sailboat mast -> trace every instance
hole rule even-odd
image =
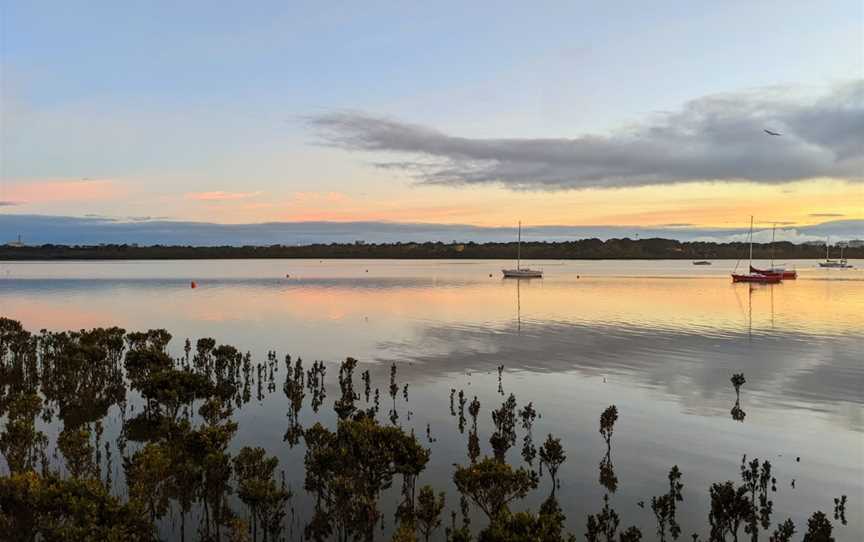
[[[774,265],[774,257],[775,245],[774,247],[775,240],[776,222],[772,224],[772,231],[771,252],[771,268],[773,271]]]
[[[517,253],[517,270],[521,269],[521,221],[519,221],[518,226],[518,232]]]
[[[749,236],[749,258],[750,266],[752,266],[753,243],[753,216],[751,215],[750,233]]]
[[[829,253],[830,241],[830,237],[829,235],[826,239],[826,261],[829,260]]]

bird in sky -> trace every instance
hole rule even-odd
[[[764,132],[772,136],[780,136],[783,134],[776,132],[766,129],[764,129]]]

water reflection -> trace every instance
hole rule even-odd
[[[302,447],[302,431],[314,425],[314,415],[330,416],[333,402],[343,397],[333,361],[355,356],[364,390],[350,390],[358,408],[381,410],[381,418],[425,434],[448,452],[429,461],[430,478],[452,475],[452,461],[477,463],[497,430],[506,457],[513,461],[516,446],[526,464],[539,469],[538,455],[548,431],[567,442],[570,460],[561,467],[551,487],[580,528],[605,493],[610,495],[610,512],[645,501],[679,459],[702,491],[712,481],[729,477],[728,459],[746,452],[806,457],[807,465],[785,465],[783,487],[796,479],[802,495],[793,510],[831,509],[833,499],[848,493],[853,504],[864,498],[861,480],[864,371],[859,360],[864,349],[864,290],[858,274],[840,280],[804,271],[799,282],[764,288],[728,284],[726,274],[694,273],[636,262],[632,270],[617,262],[618,275],[586,272],[579,262],[560,267],[541,281],[504,282],[486,273],[496,262],[449,267],[444,264],[369,264],[369,277],[343,269],[318,274],[293,272],[289,281],[273,262],[262,268],[252,261],[219,276],[206,261],[180,267],[175,262],[152,277],[128,263],[132,277],[115,270],[103,278],[86,278],[80,269],[58,264],[36,278],[0,279],[0,311],[32,328],[75,329],[119,324],[128,329],[170,328],[178,338],[207,336],[251,350],[253,359],[268,360],[238,369],[250,384],[237,390],[243,400],[264,405],[238,429],[237,441],[260,443],[271,453],[292,454]],[[16,405],[14,420],[33,439],[7,444],[14,458],[36,464],[43,460],[38,431],[63,439],[58,452],[74,470],[89,472],[84,441],[104,455],[141,446],[159,432],[162,416],[182,418],[185,412],[159,411],[123,403],[109,364],[92,375],[72,362],[66,378],[50,385],[58,388],[43,421],[25,404]],[[533,403],[543,431],[527,443],[523,402],[516,411],[523,438],[512,443],[505,423],[499,431],[488,414],[512,393]],[[606,446],[597,435],[596,414],[613,401],[624,411],[614,445]],[[295,355],[278,365],[284,390],[277,393],[269,350]],[[744,371],[748,381],[731,409],[730,375]],[[704,519],[703,509],[679,502],[678,520],[685,526],[689,514]],[[119,419],[124,434],[116,434],[95,424],[107,413],[107,419]],[[117,462],[107,470],[103,458],[101,478],[119,474]],[[14,384],[27,391],[27,371]],[[860,521],[850,517],[851,532],[861,532]],[[168,348],[179,356],[183,345],[175,340]],[[448,416],[447,395],[452,388],[452,419]],[[405,384],[410,383],[411,405],[404,400]],[[308,360],[297,375],[298,354]],[[189,277],[199,279],[199,288],[189,289]],[[56,435],[40,426],[56,422]],[[529,497],[526,502],[537,510],[542,503]],[[646,505],[645,522],[655,513]],[[297,517],[308,511],[298,502]],[[460,499],[447,497],[453,509]],[[109,438],[117,448],[104,448]]]
[[[753,378],[753,400],[773,406],[823,410],[836,403],[848,425],[861,431],[861,413],[840,404],[861,405],[864,373],[858,360],[864,347],[864,291],[860,272],[837,276],[808,268],[807,262],[796,262],[802,278],[794,283],[765,287],[729,284],[723,270],[695,272],[679,262],[615,262],[616,275],[603,270],[603,262],[572,262],[539,281],[489,279],[487,270],[496,269],[497,261],[448,266],[446,262],[227,262],[188,262],[97,264],[7,264],[13,278],[0,280],[0,310],[31,328],[61,329],[115,325],[136,329],[163,325],[187,336],[217,335],[226,342],[298,352],[317,358],[414,362],[406,372],[415,380],[444,378],[469,366],[483,370],[503,364],[510,370],[568,372],[627,380],[677,398],[687,412],[718,413],[718,382],[744,367]],[[516,322],[509,324],[507,304],[515,302]],[[188,289],[188,277],[199,278],[199,289]],[[292,280],[275,272],[291,266]]]
[[[864,377],[858,360],[863,344],[861,337],[849,336],[824,340],[802,338],[799,334],[780,332],[748,341],[746,333],[699,334],[673,329],[650,329],[619,326],[532,322],[524,325],[519,335],[483,326],[446,325],[423,328],[411,341],[381,343],[379,349],[390,354],[380,359],[411,359],[413,370],[441,377],[467,366],[483,369],[501,362],[510,369],[535,372],[576,371],[586,376],[601,377],[608,375],[662,391],[667,396],[677,397],[685,407],[697,412],[710,412],[719,394],[718,385],[728,379],[729,372],[745,364],[753,380],[752,391],[759,392],[760,401],[775,406],[825,409],[827,405],[838,403],[861,404],[864,400],[860,392],[864,387]],[[861,430],[860,419],[847,420],[857,430]]]
[[[735,373],[730,379],[735,391],[736,397],[735,402],[730,412],[732,419],[739,422],[743,422],[746,416],[746,412],[741,408],[740,401],[740,389],[746,381],[743,373]]]

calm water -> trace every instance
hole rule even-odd
[[[838,541],[864,538],[864,276],[862,260],[854,270],[820,270],[813,261],[787,262],[799,269],[799,279],[774,286],[732,285],[728,273],[735,262],[716,262],[710,267],[693,267],[689,261],[623,262],[542,262],[547,277],[537,281],[504,281],[499,270],[510,262],[480,261],[255,261],[0,263],[0,315],[20,320],[31,331],[118,325],[132,331],[164,326],[174,335],[173,347],[179,353],[184,338],[210,336],[263,359],[267,350],[335,363],[349,355],[358,358],[386,399],[389,363],[398,363],[398,382],[409,382],[409,403],[399,398],[400,422],[425,441],[427,422],[435,439],[430,463],[419,481],[448,488],[448,510],[458,503],[451,480],[453,462],[465,463],[466,442],[448,408],[451,387],[481,400],[480,439],[489,454],[490,410],[502,404],[495,367],[504,364],[503,389],[522,405],[531,400],[542,416],[535,425],[535,441],[550,432],[561,437],[569,458],[562,468],[560,500],[572,529],[581,534],[587,514],[599,511],[604,490],[596,480],[605,445],[598,433],[598,416],[607,405],[617,404],[620,416],[613,439],[612,459],[620,484],[612,499],[624,526],[636,523],[651,540],[654,527],[652,511],[635,504],[667,490],[666,472],[675,464],[684,472],[684,502],[679,514],[686,535],[695,530],[706,536],[709,484],[727,479],[738,480],[741,455],[771,460],[777,477],[773,524],[791,516],[803,533],[807,515],[820,508],[833,518],[833,498],[848,494],[847,526],[834,525]],[[288,405],[280,390],[246,406],[234,416],[241,423],[234,445],[260,445],[279,457],[295,489],[302,488],[302,450],[283,443]],[[739,371],[747,377],[740,398],[746,421],[736,423],[729,414],[736,397],[728,378]],[[330,391],[320,416],[304,408],[304,423],[331,422],[335,391]],[[523,503],[536,507],[548,492],[548,480]],[[111,413],[106,436],[116,435],[116,413]],[[293,502],[300,514],[309,507],[299,494]],[[334,366],[326,373],[329,386],[336,386]],[[507,455],[514,463],[519,459],[518,446]]]

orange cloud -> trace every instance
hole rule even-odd
[[[246,199],[255,197],[261,195],[262,191],[248,192],[235,192],[211,191],[209,192],[203,192],[189,193],[185,194],[185,198],[200,201],[224,201]]]
[[[124,196],[126,191],[114,181],[110,180],[47,180],[16,184],[12,184],[7,188],[5,199],[7,203],[22,204],[36,203],[105,200],[115,199]]]
[[[338,192],[330,191],[332,192],[310,192],[295,192],[293,198],[297,202],[323,201],[332,202],[339,202],[347,200],[348,198],[345,194]]]

